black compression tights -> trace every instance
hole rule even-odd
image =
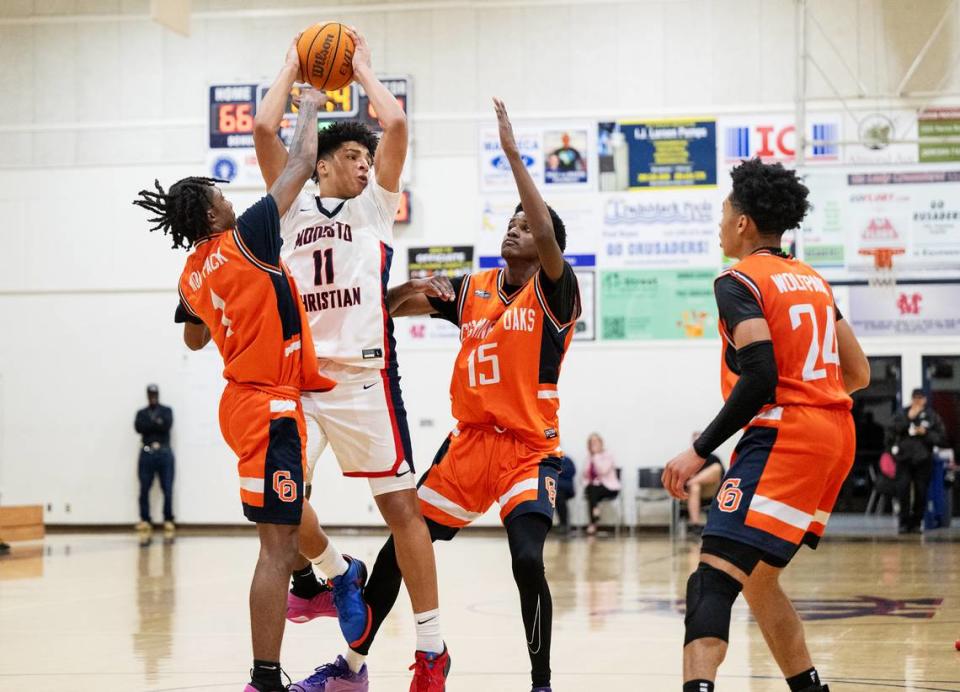
[[[545,576],[543,560],[543,547],[551,523],[546,516],[538,514],[525,514],[515,518],[506,525],[514,575],[520,595],[522,613],[534,687],[550,686],[550,652],[552,625],[552,599]],[[365,588],[365,598],[373,614],[370,634],[363,644],[354,649],[359,653],[366,656],[378,630],[395,603],[403,579],[397,561],[394,542],[391,536],[379,553]],[[432,541],[452,539],[458,531],[426,519]]]

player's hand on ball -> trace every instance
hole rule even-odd
[[[515,153],[519,151],[515,138],[512,126],[504,104],[500,99],[494,98],[493,102],[498,121],[499,134],[501,146],[503,150],[506,154]]]
[[[294,38],[287,52],[285,60],[285,64],[296,68],[296,76],[295,81],[302,82],[303,80],[297,45],[301,35],[299,32]]]
[[[453,301],[456,297],[452,284],[446,276],[437,275],[417,280],[417,287],[421,292],[427,296],[441,299],[445,301]]]
[[[691,447],[670,460],[664,469],[661,479],[663,486],[671,496],[677,499],[687,499],[686,483],[692,476],[700,470],[705,462]]]
[[[346,29],[354,42],[355,48],[352,62],[354,71],[356,72],[362,69],[372,69],[371,56],[369,45],[363,35],[354,26],[350,26]]]

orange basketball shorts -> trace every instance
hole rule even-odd
[[[842,485],[853,463],[856,443],[854,425],[850,412],[844,409],[802,406],[784,406],[771,409],[751,422],[736,448],[729,469],[713,502],[703,534],[725,537],[760,549],[782,564],[789,562],[803,543],[815,549],[822,536]]]
[[[250,521],[257,523],[298,525],[301,519],[306,458],[306,433],[299,391],[295,389],[270,391],[229,383],[221,398],[219,414],[221,430],[225,440],[237,456],[241,498],[244,514]]]
[[[484,514],[496,501],[499,505],[501,521],[506,524],[515,517],[529,513],[538,513],[552,519],[556,498],[557,480],[560,468],[559,450],[549,453],[530,448],[509,432],[493,428],[468,426],[461,424],[447,439],[438,452],[431,467],[420,482],[418,490],[423,515],[445,526],[459,528],[469,524]]]

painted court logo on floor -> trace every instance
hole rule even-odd
[[[793,599],[793,603],[802,620],[807,621],[818,621],[848,619],[868,617],[883,617],[909,619],[933,619],[944,598],[929,597],[925,598],[895,599],[864,595],[859,595],[846,598]],[[636,610],[625,608],[619,612],[650,613],[668,615],[685,615],[685,601],[681,599],[638,599]],[[611,614],[615,611],[594,612],[590,615],[602,615]]]

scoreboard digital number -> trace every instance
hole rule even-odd
[[[253,148],[253,127],[257,101],[257,84],[233,85],[216,85],[210,87],[209,136],[209,149]]]

